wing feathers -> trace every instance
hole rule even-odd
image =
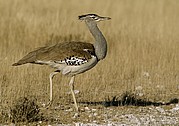
[[[36,50],[29,53],[16,63],[13,64],[13,66],[15,66],[27,63],[36,63],[34,62],[38,60],[43,61],[59,61],[64,60],[69,57],[72,56],[88,59],[91,59],[91,55],[95,55],[95,53],[93,45],[89,43],[79,42],[67,42],[63,43],[59,43],[55,45],[51,46],[42,47]]]

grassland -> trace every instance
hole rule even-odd
[[[0,69],[1,73],[0,78],[0,107],[12,106],[14,100],[26,96],[33,96],[37,98],[39,102],[47,102],[49,97],[49,73],[54,70],[46,66],[32,65],[28,64],[20,67],[12,67],[11,65],[23,56],[36,48],[54,43],[75,40],[79,41],[93,42],[93,39],[83,22],[77,20],[77,16],[86,13],[95,13],[104,16],[109,16],[113,20],[99,23],[100,28],[104,34],[108,42],[108,54],[105,60],[101,61],[96,67],[89,71],[76,77],[75,88],[81,92],[77,96],[78,101],[85,102],[83,101],[93,102],[103,101],[107,98],[116,96],[119,97],[127,91],[135,93],[137,97],[144,98],[153,101],[166,102],[173,98],[179,98],[179,10],[179,4],[177,0],[112,0],[87,0],[89,1],[71,0],[66,1],[60,0],[11,0],[0,0]],[[54,79],[54,104],[58,103],[63,104],[68,103],[72,100],[71,95],[68,94],[69,90],[68,84],[69,78],[59,74]]]

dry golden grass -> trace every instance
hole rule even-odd
[[[47,102],[49,97],[49,73],[54,70],[47,66],[33,65],[29,64],[18,67],[10,66],[29,52],[41,46],[48,45],[58,42],[77,40],[89,42],[94,42],[84,23],[77,20],[77,16],[86,13],[96,13],[103,16],[109,16],[113,20],[99,23],[100,28],[104,34],[108,42],[108,54],[105,60],[99,62],[96,67],[89,71],[76,77],[75,88],[81,91],[77,96],[77,101],[101,101],[108,97],[117,96],[121,96],[124,92],[129,91],[135,93],[140,96],[155,101],[167,101],[172,98],[179,98],[179,22],[179,5],[177,0],[116,0],[90,0],[86,1],[76,0],[70,0],[66,1],[62,0],[6,0],[0,0],[0,68],[1,72],[0,81],[0,101],[0,105],[11,105],[14,100],[20,97],[32,95],[38,98],[39,103],[43,101]],[[72,101],[71,96],[66,93],[69,92],[68,83],[70,79],[59,74],[54,79],[54,96],[55,103]]]

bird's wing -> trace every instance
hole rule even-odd
[[[65,42],[63,43],[59,43],[55,45],[42,47],[36,50],[29,53],[16,63],[12,65],[14,65],[14,66],[23,64],[28,63],[36,63],[36,61],[46,61],[44,62],[53,61],[61,61],[65,60],[65,59],[70,57],[85,58],[87,60],[91,59],[92,58],[91,55],[95,55],[95,51],[93,45],[91,43],[79,42]]]

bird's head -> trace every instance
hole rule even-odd
[[[81,20],[84,21],[82,20],[89,21],[93,21],[97,22],[106,20],[110,20],[112,18],[108,17],[103,17],[99,16],[96,14],[87,14],[79,16],[78,16],[80,21]]]

